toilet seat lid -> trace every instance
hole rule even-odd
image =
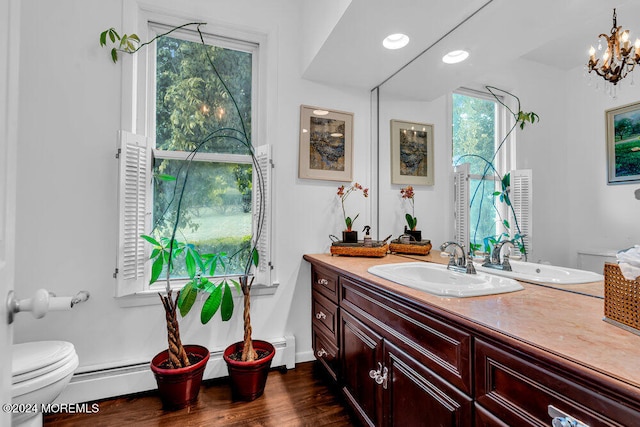
[[[75,353],[75,349],[72,343],[61,341],[38,341],[16,344],[12,345],[12,376],[16,377],[32,371],[39,370],[48,366],[53,365]]]

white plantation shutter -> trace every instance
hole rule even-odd
[[[511,189],[510,194],[510,199],[513,208],[513,212],[509,212],[510,229],[511,239],[516,234],[524,235],[524,241],[527,254],[530,254],[531,248],[532,226],[532,170],[515,170],[511,171],[510,184]],[[513,213],[515,213],[516,219],[513,218]]]
[[[469,235],[470,235],[469,226],[469,189],[470,185],[469,181],[470,165],[467,163],[454,167],[454,240],[462,246],[467,252],[470,248]]]
[[[255,191],[253,211],[253,226],[254,234],[258,229],[258,221],[262,219],[261,233],[257,245],[259,256],[259,263],[256,269],[256,284],[271,285],[271,271],[272,267],[271,260],[271,204],[272,168],[271,149],[270,145],[262,145],[255,148],[255,154],[264,182],[264,193],[261,195],[259,191]],[[258,180],[254,172],[254,183],[253,188],[257,190]],[[262,214],[260,219],[258,215],[261,208]]]
[[[150,199],[150,177],[151,147],[147,138],[124,131],[119,131],[119,184],[118,191],[119,227],[117,263],[115,276],[117,280],[116,293],[117,297],[128,295],[144,290],[146,281],[145,274],[147,255],[146,248],[148,244],[139,236],[146,233]]]

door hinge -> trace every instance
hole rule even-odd
[[[119,272],[118,268],[115,268],[115,270],[113,274],[113,278],[116,279],[117,277],[118,272]]]
[[[120,158],[121,150],[119,147],[117,150],[117,152],[115,156],[116,159],[119,159]]]

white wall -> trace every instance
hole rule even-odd
[[[66,312],[51,312],[41,321],[22,313],[15,325],[15,342],[50,339],[74,342],[80,359],[80,370],[117,366],[148,361],[166,346],[164,314],[159,302],[147,306],[129,307],[113,297],[117,218],[115,142],[121,114],[121,66],[112,64],[107,50],[98,46],[98,34],[106,28],[121,26],[123,11],[121,2],[59,0],[55,2],[28,0],[22,1],[17,209],[16,292],[23,298],[43,287],[59,295],[72,295],[82,289],[91,292],[91,300]],[[273,147],[275,166],[274,234],[275,278],[281,283],[274,295],[253,297],[252,316],[255,339],[295,335],[299,360],[311,359],[310,268],[302,259],[302,254],[328,251],[330,235],[341,231],[336,192],[338,183],[297,179],[299,107],[302,103],[355,113],[355,176],[366,182],[370,167],[369,90],[349,92],[301,80],[300,6],[297,0],[249,1],[242,2],[191,0],[177,3],[167,0],[148,2],[205,20],[240,26],[268,34],[270,49],[269,65],[277,75],[275,87],[269,87],[267,135]],[[190,316],[182,322],[183,342],[204,344],[213,351],[241,339],[241,316],[237,313],[228,324],[215,319],[207,326],[200,325],[198,316]],[[363,223],[367,218],[367,200],[354,200],[353,208],[362,211]]]
[[[318,52],[344,13],[351,3],[351,0],[325,0],[321,2],[313,1],[303,1],[300,6],[301,10],[300,18],[302,23],[302,39],[303,43],[301,67],[304,72]]]
[[[390,119],[429,124],[434,125],[434,186],[414,186],[415,217],[419,220],[417,229],[421,230],[423,239],[430,240],[434,248],[453,237],[453,219],[451,194],[453,183],[451,171],[451,132],[447,131],[450,120],[448,116],[448,96],[443,96],[431,102],[405,101],[399,100],[386,92],[384,86],[380,90],[380,232],[381,239],[391,234],[396,238],[402,234],[406,223],[405,214],[411,212],[410,204],[402,199],[400,189],[407,185],[391,184],[390,135]]]

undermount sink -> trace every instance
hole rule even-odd
[[[522,286],[514,280],[484,273],[470,274],[455,272],[447,269],[445,265],[425,262],[408,262],[403,263],[380,265],[374,266],[368,269],[369,273],[411,288],[439,296],[448,297],[470,297],[497,294],[522,290]]]
[[[588,271],[556,266],[521,261],[509,260],[513,271],[507,271],[489,268],[476,264],[476,270],[487,273],[534,283],[561,285],[568,285],[604,281],[603,275]]]

